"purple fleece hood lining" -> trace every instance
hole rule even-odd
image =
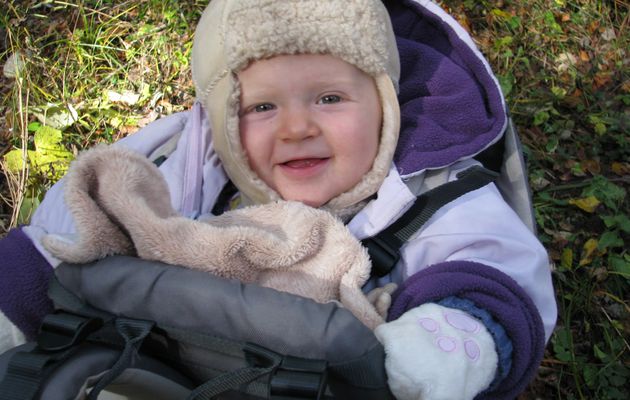
[[[496,81],[484,62],[450,25],[413,0],[384,0],[389,10],[397,40],[401,63],[401,73],[399,98],[401,109],[401,133],[394,160],[401,176],[414,175],[425,169],[437,169],[474,156],[498,140],[503,133],[507,122],[505,103]]]
[[[388,320],[395,320],[406,311],[426,303],[437,302],[447,297],[454,296],[472,301],[474,305],[489,312],[493,317],[506,331],[513,345],[512,367],[509,373],[496,390],[482,394],[477,398],[490,399],[499,399],[514,398],[523,391],[535,375],[542,359],[545,343],[543,324],[536,307],[518,283],[507,275],[493,268],[477,263],[465,261],[452,261],[435,265],[418,272],[403,283],[394,296],[394,300],[389,312]]]
[[[34,246],[28,237],[19,229],[12,229],[4,239],[0,240],[0,253],[2,257],[0,261],[0,293],[5,294],[0,296],[0,309],[25,335],[29,339],[33,339],[39,330],[39,323],[45,315],[52,311],[53,307],[51,300],[47,296],[49,281],[53,274],[53,269]]]

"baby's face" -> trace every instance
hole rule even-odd
[[[377,153],[381,128],[382,113],[377,90],[373,79],[352,65],[330,55],[288,55],[255,62],[238,74],[241,90],[240,109],[239,113],[241,141],[249,160],[250,166],[265,183],[281,195],[283,199],[299,201],[314,207],[319,207],[338,195],[354,187],[370,169]]]

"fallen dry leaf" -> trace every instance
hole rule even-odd
[[[23,71],[24,67],[24,61],[23,56],[21,52],[17,51],[9,56],[6,61],[3,67],[3,73],[5,77],[10,78],[15,78],[21,75]]]
[[[615,39],[616,38],[616,34],[614,30],[615,29],[609,28],[603,31],[601,37],[606,41],[611,41]]]
[[[564,52],[556,58],[555,67],[558,72],[562,72],[567,70],[571,67],[575,66],[577,63],[577,58],[572,54],[568,52]]]
[[[616,174],[620,176],[630,175],[630,163],[614,162],[613,162],[611,166],[611,170]]]
[[[594,175],[600,174],[601,172],[601,168],[600,164],[598,160],[589,159],[587,160],[583,160],[581,163],[582,167],[587,171]]]
[[[612,81],[612,77],[610,72],[599,72],[594,76],[593,81],[593,88],[595,89],[599,89],[610,84]]]
[[[598,240],[590,238],[583,246],[582,255],[579,264],[580,266],[584,266],[590,264],[596,252],[598,244]]]
[[[108,100],[112,102],[119,103],[123,103],[129,105],[133,105],[137,103],[140,99],[140,95],[131,91],[125,91],[122,93],[120,93],[110,90],[107,93]]]
[[[574,205],[586,212],[593,213],[596,209],[601,203],[595,196],[589,196],[585,198],[575,199],[570,199],[568,204]]]

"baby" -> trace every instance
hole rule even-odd
[[[380,1],[302,1],[280,2],[258,1],[213,1],[198,25],[193,50],[193,76],[199,96],[209,116],[213,134],[213,145],[231,182],[237,187],[242,204],[265,203],[275,199],[296,200],[331,212],[354,225],[379,225],[379,219],[396,218],[385,211],[387,179],[396,179],[396,173],[390,169],[400,130],[400,115],[396,93],[400,72],[398,48],[387,12]],[[467,224],[487,224],[482,218],[502,219],[508,212],[496,194],[486,193],[487,205],[495,210],[474,216],[462,210],[463,219],[432,226],[444,242],[404,249],[406,270],[389,279],[404,285],[389,315],[391,321],[375,331],[387,351],[386,367],[392,392],[400,399],[472,398],[485,390],[503,392],[510,384],[522,388],[524,378],[510,374],[523,367],[523,374],[531,374],[533,358],[539,359],[544,341],[543,326],[535,306],[519,286],[494,266],[501,261],[479,262],[489,253],[483,249],[487,231],[476,237]],[[487,294],[508,292],[518,300],[511,304],[520,310],[529,342],[537,356],[525,361],[516,341],[492,315],[494,305],[463,294],[475,287]],[[553,299],[549,275],[539,270],[547,265],[545,252],[519,221],[512,221],[521,227],[509,230],[519,245],[496,244],[506,256],[527,248],[537,260],[527,273],[544,283],[547,299]],[[466,256],[443,255],[430,265],[418,263],[426,251],[448,253],[450,245],[444,235],[470,235],[470,250]],[[477,206],[460,202],[459,209],[470,207],[474,215]],[[424,292],[429,285],[435,285],[432,293]],[[451,283],[441,275],[452,277]]]
[[[149,130],[162,136],[157,140],[143,134],[122,143],[154,158],[165,152],[163,142],[174,136],[178,147],[159,168],[167,179],[173,208],[191,217],[280,200],[298,201],[340,217],[358,240],[375,235],[394,223],[422,193],[457,178],[457,174],[478,163],[471,158],[500,139],[507,124],[505,106],[494,76],[461,28],[431,2],[363,0],[211,0],[198,25],[193,46],[193,77],[200,104],[191,113],[156,122]],[[393,282],[399,285],[385,323],[374,331],[385,348],[389,387],[397,399],[515,398],[534,376],[555,322],[556,310],[546,252],[501,196],[493,183],[462,196],[439,210],[401,249],[401,259],[386,277],[370,279],[364,291]],[[39,237],[67,226],[46,216],[62,190],[53,188],[33,219],[33,225],[11,233],[0,245],[0,255],[16,252],[9,242],[41,249]],[[11,319],[29,327],[17,304],[0,289],[0,308]],[[44,252],[29,264],[42,275],[46,275],[54,261]],[[147,141],[161,142],[149,147]]]

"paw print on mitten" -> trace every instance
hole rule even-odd
[[[470,361],[475,362],[479,360],[481,354],[481,350],[479,345],[475,339],[475,334],[481,331],[482,325],[478,321],[463,313],[451,310],[442,312],[443,321],[441,321],[428,317],[422,317],[417,321],[424,330],[435,335],[435,339],[434,343],[437,348],[447,353],[458,351],[463,351]],[[459,337],[454,337],[444,333],[444,324],[451,328],[455,329],[460,333]]]

